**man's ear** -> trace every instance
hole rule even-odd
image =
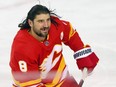
[[[32,27],[32,23],[33,24],[31,20],[29,19],[28,18],[28,23],[30,27]]]

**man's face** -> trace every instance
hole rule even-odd
[[[51,23],[50,16],[49,14],[39,14],[41,15],[36,15],[35,19],[33,21],[29,20],[29,24],[31,27],[31,31],[33,35],[37,37],[37,36],[42,37],[47,37],[50,27]]]

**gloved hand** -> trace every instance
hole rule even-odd
[[[83,70],[84,66],[85,67],[88,69],[88,73],[92,72],[95,67],[97,64],[99,60],[99,59],[93,51],[92,53],[91,47],[88,45],[82,49],[79,50],[74,53],[74,58],[76,59],[76,63],[77,63],[79,69]]]

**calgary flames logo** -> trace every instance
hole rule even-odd
[[[54,56],[56,52],[57,54],[61,52],[62,50],[62,46],[58,44],[59,45],[55,45],[51,53],[49,53],[51,54],[46,57],[48,58],[45,58],[40,66],[41,74],[41,78],[44,78],[42,79],[46,78],[46,77],[48,73],[56,64],[59,60],[61,56],[61,54],[59,54],[55,59]],[[53,59],[54,59],[54,60],[53,61]]]

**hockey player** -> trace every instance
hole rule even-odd
[[[84,45],[77,32],[72,27],[70,22],[59,19],[60,18],[46,7],[42,5],[34,5],[28,13],[26,19],[22,22],[24,23],[19,24],[20,29],[17,33],[15,37],[12,45],[10,63],[11,71],[13,76],[14,84],[13,82],[13,87],[79,87],[78,83],[76,81],[69,73],[67,66],[66,66],[62,52],[62,43],[63,43],[71,48],[74,52],[74,57],[77,63],[79,69],[82,70],[85,66],[88,70],[88,72],[92,72],[95,67],[96,66],[99,59],[91,49],[92,48],[88,45]]]

